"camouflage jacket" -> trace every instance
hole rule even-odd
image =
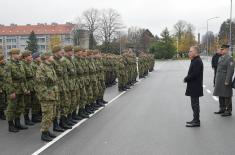
[[[28,91],[26,85],[26,78],[24,69],[21,62],[19,61],[13,60],[9,60],[6,65],[6,78],[7,84],[6,88],[7,94],[15,93],[18,94],[23,94],[27,92]]]
[[[42,63],[41,63],[36,73],[36,84],[35,88],[37,93],[37,95],[40,101],[53,101],[58,100],[59,96],[58,81],[55,71],[53,68],[54,67],[50,64],[48,64],[44,62]]]
[[[68,79],[67,88],[70,90],[76,90],[77,87],[76,82],[76,69],[73,61],[72,58],[63,57],[65,58],[63,58],[64,60],[64,64],[68,74]]]
[[[34,74],[33,69],[31,63],[24,61],[22,61],[22,65],[24,69],[25,73],[26,83],[27,90],[32,91],[34,90]]]

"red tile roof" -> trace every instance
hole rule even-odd
[[[55,24],[49,25],[43,24],[39,24],[37,25],[18,25],[4,26],[0,26],[0,37],[1,35],[3,36],[28,35],[33,31],[38,35],[43,35],[47,34],[52,35],[64,34],[68,34],[71,32],[75,25],[71,24]]]

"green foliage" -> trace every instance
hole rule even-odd
[[[27,47],[24,49],[31,51],[33,53],[37,52],[38,48],[36,35],[35,34],[33,30],[30,34],[30,35],[27,41]]]
[[[168,59],[173,58],[173,57],[176,53],[176,48],[175,48],[173,39],[170,35],[168,29],[166,28],[161,34],[161,38],[159,40],[152,44],[152,46],[150,48],[150,53],[154,54],[156,59]]]

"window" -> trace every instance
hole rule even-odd
[[[12,45],[12,48],[16,48],[16,45]]]
[[[10,50],[11,49],[11,45],[7,45],[7,49]]]
[[[16,39],[6,39],[6,42],[9,43],[16,43]]]
[[[45,41],[45,38],[37,38],[37,42],[40,43],[45,43],[46,39]]]
[[[0,39],[0,43],[2,43],[2,41],[4,40]]]

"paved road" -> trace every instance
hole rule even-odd
[[[223,118],[219,116],[215,116],[213,112],[218,110],[218,101],[212,96],[213,88],[212,84],[213,74],[209,62],[205,60],[204,85],[205,85],[204,92],[205,96],[200,99],[201,105],[201,122],[202,126],[199,128],[185,128],[185,122],[192,119],[192,115],[189,98],[184,96],[186,86],[182,81],[187,72],[189,61],[167,61],[157,62],[156,70],[130,90],[121,96],[102,110],[58,141],[41,153],[43,155],[136,155],[147,155],[166,154],[187,155],[230,154],[234,154],[235,150],[235,121],[234,116],[229,118]],[[0,131],[0,146],[1,154],[6,155],[10,155],[14,154],[21,155],[31,154],[45,144],[39,141],[38,125],[28,131],[31,133],[23,132],[16,135],[9,134],[5,131],[1,132],[5,127]],[[106,98],[109,100],[118,95],[116,88],[110,88],[106,93]],[[22,144],[19,139],[28,134],[28,138],[23,139]],[[10,148],[12,144],[16,149]]]

